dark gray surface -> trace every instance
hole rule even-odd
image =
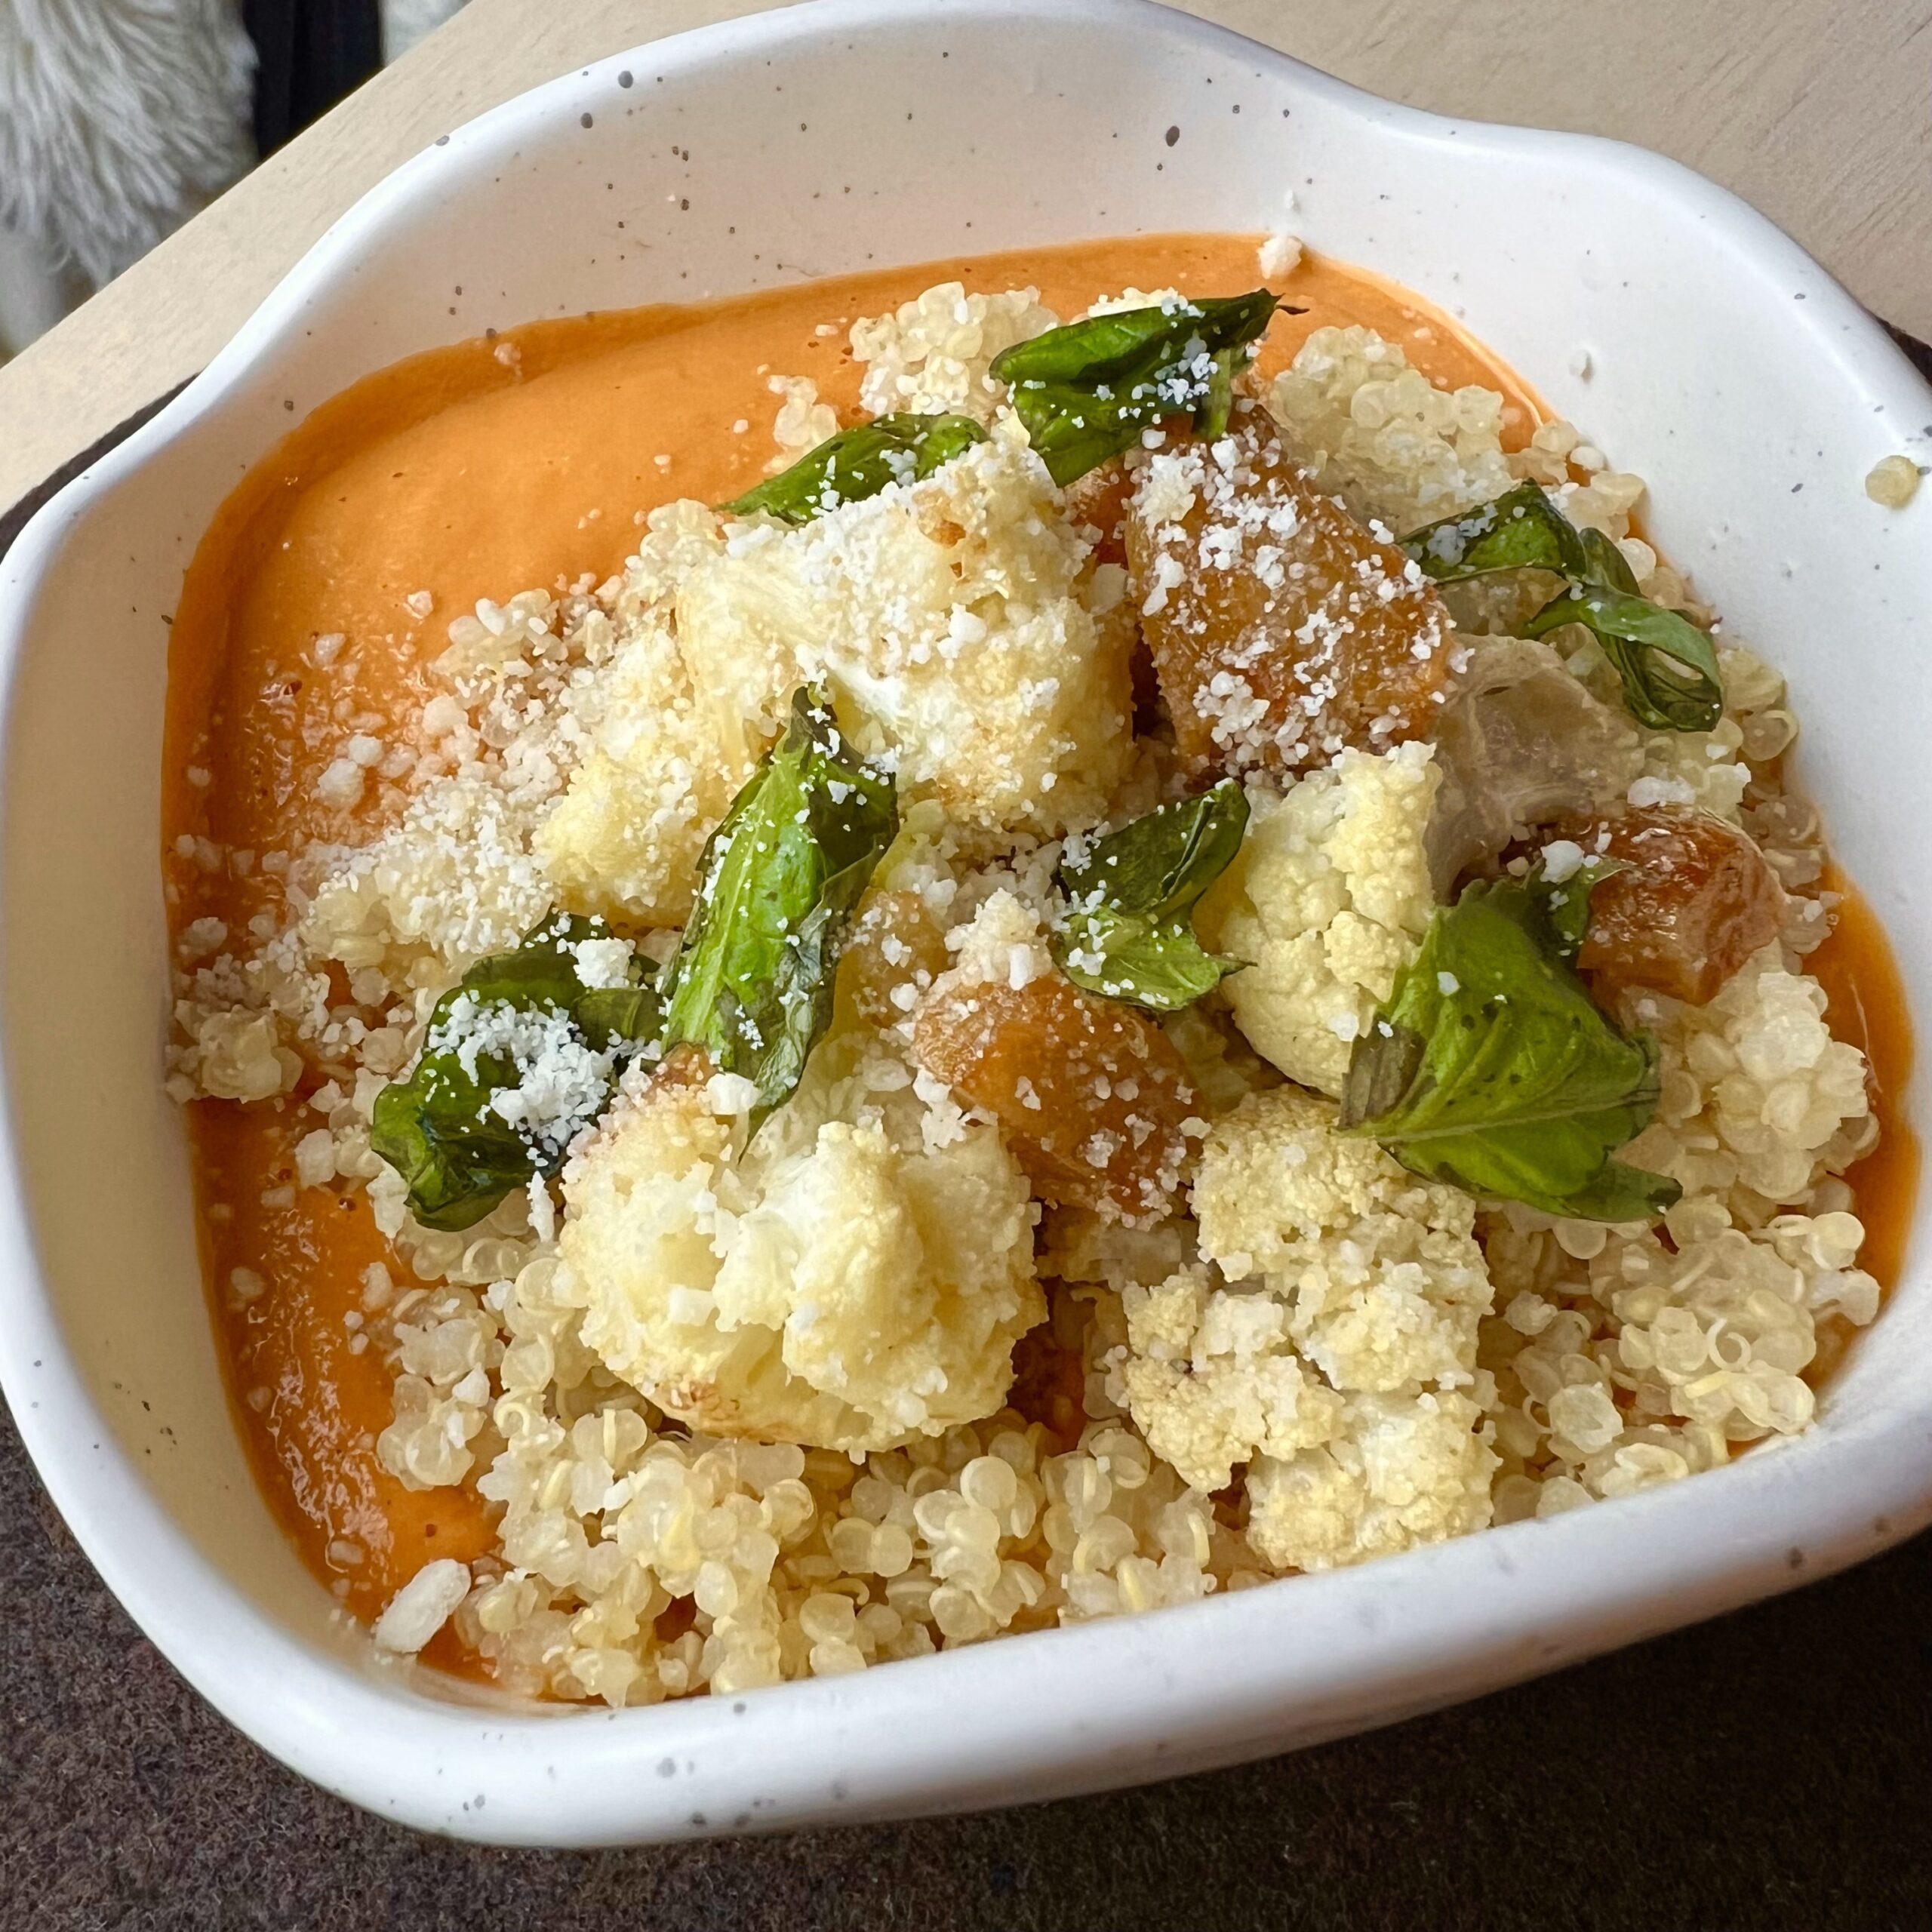
[[[592,1854],[491,1852],[418,1837],[325,1795],[272,1762],[198,1700],[142,1637],[96,1578],[40,1487],[0,1405],[0,1932],[804,1932],[817,1927],[931,1932],[1071,1932],[1305,1927],[1335,1932],[1719,1932],[1763,1927],[1922,1932],[1932,1915],[1932,1537],[1781,1600],[1449,1712],[1289,1758],[1126,1793],[983,1816],[653,1850]],[[1,552],[39,500],[135,426],[131,422],[0,522]]]
[[[325,1795],[273,1764],[198,1700],[134,1629],[79,1555],[0,1415],[0,1924],[9,1931],[536,1932],[806,1932],[812,1927],[1073,1932],[1128,1928],[1335,1928],[1337,1932],[1590,1932],[1590,1928],[1900,1928],[1931,1924],[1932,1537],[1777,1602],[1447,1713],[1292,1757],[1132,1792],[983,1816],[659,1850],[593,1854],[491,1852],[418,1837]]]

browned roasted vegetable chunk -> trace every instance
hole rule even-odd
[[[1618,860],[1626,868],[1601,881],[1592,894],[1590,924],[1577,962],[1600,995],[1641,986],[1696,1004],[1707,1002],[1755,952],[1777,937],[1786,897],[1775,873],[1748,834],[1711,814],[1687,809],[1639,809],[1563,828],[1554,835],[1574,839],[1588,857]]]
[[[1125,528],[1135,480],[1124,458],[1115,457],[1098,466],[1070,484],[1065,491],[1065,510],[1069,521],[1078,529],[1092,534],[1094,559],[1097,563],[1126,564]]]
[[[888,1027],[904,1020],[915,995],[946,969],[947,955],[943,935],[917,893],[896,889],[872,893],[863,904],[838,966],[837,995],[842,1008],[848,1004],[851,1017],[875,1027]]]
[[[1149,1224],[1173,1211],[1189,1145],[1181,1130],[1197,1104],[1181,1056],[1158,1026],[1134,1008],[1087,995],[1056,969],[1016,987],[999,980],[938,988],[919,1012],[912,1031],[915,1057],[967,1100],[997,1117],[1039,1197],[1052,1204],[1081,1206],[1128,1223]]]
[[[1448,622],[1436,591],[1394,542],[1380,540],[1294,465],[1259,405],[1237,404],[1226,435],[1138,460],[1138,485],[1127,525],[1127,549],[1142,618],[1184,765],[1192,776],[1260,768],[1294,771],[1324,763],[1347,746],[1377,750],[1407,740],[1431,737],[1451,672]]]
[[[1065,491],[1065,509],[1069,522],[1092,540],[1094,563],[1122,567],[1127,564],[1126,528],[1137,478],[1123,457],[1115,457],[1076,479]],[[1137,642],[1130,657],[1135,731],[1140,735],[1152,731],[1158,725],[1163,701],[1154,665],[1143,641]],[[1188,419],[1175,418],[1171,426],[1176,435],[1189,432]]]

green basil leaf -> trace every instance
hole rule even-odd
[[[835,964],[859,900],[898,828],[897,798],[892,777],[854,754],[837,730],[824,694],[801,688],[786,734],[743,789],[705,849],[696,906],[666,983],[665,1045],[692,1041],[706,1048],[718,1068],[753,1080],[764,1112],[781,1103],[796,1088],[811,1050],[830,1020]]]
[[[1059,884],[1068,901],[1067,916],[1053,937],[1055,956],[1071,980],[1085,989],[1159,1011],[1177,1011],[1203,996],[1241,964],[1208,952],[1194,934],[1191,909],[1239,852],[1248,816],[1247,799],[1239,783],[1228,778],[1198,796],[1170,804],[1087,844],[1060,868]]]
[[[421,1226],[445,1231],[460,1231],[478,1221],[512,1190],[525,1186],[537,1168],[530,1146],[487,1108],[491,1093],[515,1084],[515,1069],[507,1063],[479,1057],[474,1077],[466,1072],[455,1053],[425,1054],[408,1080],[389,1083],[376,1098],[370,1139],[373,1150],[398,1172],[408,1186],[410,1211]]]
[[[1590,559],[1578,532],[1537,484],[1527,481],[1486,504],[1425,525],[1401,540],[1401,547],[1429,577],[1439,583],[1455,583],[1491,572],[1534,568],[1551,571],[1577,582],[1586,577]]]
[[[663,1002],[655,983],[645,982],[617,988],[595,988],[583,992],[571,1004],[571,1015],[590,1044],[599,1051],[609,1051],[614,1042],[634,1052],[657,1040],[662,1028]]]
[[[1577,574],[1583,580],[1601,588],[1632,595],[1640,595],[1637,578],[1617,543],[1601,531],[1587,528],[1580,533],[1583,555],[1583,568]]]
[[[609,937],[600,922],[564,915],[544,921],[513,951],[480,959],[432,1008],[423,1052],[407,1078],[390,1083],[377,1097],[372,1118],[371,1146],[408,1183],[411,1214],[425,1227],[459,1231],[482,1219],[510,1192],[560,1167],[568,1140],[599,1110],[623,1065],[656,1038],[660,1007],[648,962],[633,955],[629,986],[586,989],[580,979],[573,949],[586,940]],[[537,1129],[515,1124],[495,1108],[497,1097],[521,1088],[525,1075],[515,1054],[475,1042],[494,1040],[507,1014],[552,1017],[550,1026],[528,1030],[608,1060],[580,1063],[602,1090],[592,1107]]]
[[[1634,574],[1614,542],[1597,530],[1577,531],[1537,484],[1526,481],[1478,509],[1426,525],[1402,540],[1404,550],[1435,580],[1449,583],[1498,571],[1536,568],[1567,577],[1569,586],[1524,626],[1524,635],[1536,638],[1565,624],[1580,622],[1592,629],[1620,678],[1627,709],[1650,729],[1691,732],[1712,729],[1721,714],[1723,694],[1716,656],[1708,635],[1682,616],[1641,598]]]
[[[1555,952],[1567,964],[1574,964],[1587,937],[1592,895],[1598,883],[1627,869],[1625,861],[1589,857],[1571,876],[1560,883],[1550,881],[1539,872],[1523,881],[1524,888],[1537,898],[1549,926]]]
[[[1681,1195],[1674,1180],[1618,1163],[1611,1156],[1651,1121],[1659,1091],[1658,1049],[1648,1034],[1623,1035],[1593,1003],[1570,962],[1580,942],[1594,875],[1584,872],[1560,887],[1541,879],[1475,883],[1434,916],[1420,952],[1354,1049],[1340,1114],[1343,1131],[1376,1140],[1411,1171],[1487,1198],[1517,1201],[1561,1217],[1620,1221],[1654,1219]]]
[[[1219,435],[1226,425],[1239,352],[1265,334],[1278,299],[1263,288],[1234,297],[1204,298],[1093,316],[1012,346],[993,360],[990,373],[1008,386],[1014,408],[1056,483],[1063,487],[1140,441],[1143,432],[1165,417],[1186,414],[1204,434]]]
[[[803,525],[845,503],[869,499],[891,485],[923,479],[951,458],[986,438],[978,423],[960,415],[892,414],[840,432],[783,471],[719,508],[727,513],[743,517],[761,511],[792,525]]]
[[[574,958],[568,949],[586,940],[609,937],[601,923],[572,915],[554,915],[540,922],[511,952],[487,956],[476,961],[438,1004],[440,1012],[462,992],[474,994],[478,1000],[507,1002],[521,1007],[568,1007],[580,990]]]
[[[1535,638],[1568,623],[1583,623],[1592,632],[1621,681],[1626,707],[1639,721],[1651,729],[1687,732],[1708,731],[1722,715],[1723,693],[1715,651],[1708,635],[1681,615],[1629,592],[1586,583],[1571,585],[1523,626],[1524,635]]]

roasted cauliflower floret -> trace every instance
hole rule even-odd
[[[680,1055],[650,1075],[632,1075],[592,1140],[567,1168],[561,1247],[571,1295],[584,1307],[582,1337],[608,1367],[669,1412],[706,1432],[857,1451],[878,1449],[983,1417],[998,1409],[1011,1380],[1014,1343],[1044,1314],[1032,1257],[1033,1211],[1023,1177],[994,1127],[929,1114],[912,1094],[908,1069],[869,1036],[870,1044],[826,1042],[804,1087],[748,1146],[743,1114],[749,1083],[706,1075],[703,1060]]]
[[[1351,749],[1281,795],[1256,793],[1242,852],[1196,913],[1197,931],[1209,949],[1250,963],[1223,983],[1238,1026],[1254,1047],[1293,1081],[1339,1096],[1354,1042],[1419,944],[1434,906],[1425,837],[1440,779],[1429,746],[1410,743],[1379,756]]]
[[[894,755],[903,785],[931,790],[954,818],[968,826],[1054,832],[1099,820],[1131,752],[1128,657],[1133,634],[1123,605],[1097,618],[1085,568],[1088,547],[1063,516],[1048,472],[1009,426],[917,484],[894,486],[793,529],[770,525],[732,526],[727,550],[700,565],[678,597],[679,637],[694,677],[721,707],[756,712],[755,665],[774,666],[774,690],[801,677],[824,681],[838,694],[841,725],[862,752]]]
[[[690,913],[703,845],[755,767],[756,752],[731,743],[694,691],[672,637],[654,626],[629,638],[595,690],[595,703],[582,707],[590,721],[590,749],[537,836],[534,847],[561,905],[572,912],[651,924],[680,925]]]
[[[1211,1129],[1202,1150],[1193,1196],[1201,1252],[1233,1281],[1257,1275],[1288,1300],[1287,1334],[1338,1389],[1387,1392],[1421,1383],[1467,1383],[1474,1369],[1478,1324],[1494,1299],[1485,1263],[1474,1235],[1475,1202],[1460,1190],[1414,1177],[1372,1142],[1340,1136],[1331,1105],[1288,1087],[1253,1095]]]
[[[724,520],[701,504],[681,502],[655,512],[618,604],[618,648],[568,699],[583,755],[535,846],[559,903],[572,910],[650,924],[679,924],[688,912],[703,844],[782,726],[789,694],[802,681],[825,682],[835,694],[841,724],[861,752],[891,757],[908,789],[928,789],[965,826],[1054,833],[1100,819],[1131,756],[1129,613],[1096,593],[1085,543],[1061,513],[1045,469],[1011,430],[1000,431],[917,485],[895,486],[797,528]]]
[[[1491,1512],[1490,1485],[1499,1460],[1478,1432],[1482,1414],[1470,1396],[1454,1392],[1411,1395],[1361,1393],[1348,1398],[1343,1430],[1335,1440],[1284,1460],[1263,1456],[1251,1465],[1247,1476],[1249,1542],[1275,1568],[1316,1571],[1339,1567],[1460,1535],[1487,1525]]]
[[[1153,1287],[1129,1286],[1123,1295],[1129,1347],[1109,1367],[1109,1395],[1127,1407],[1151,1445],[1192,1485],[1210,1491],[1226,1486],[1235,1467],[1260,1452],[1283,1458],[1331,1438],[1340,1426],[1343,1399],[1309,1368],[1289,1338],[1289,1309],[1281,1297],[1263,1287],[1238,1292],[1215,1287],[1210,1270],[1196,1266],[1184,1269]]]
[[[1184,1266],[1155,1286],[1127,1285],[1121,1297],[1128,1340],[1108,1359],[1109,1387],[1158,1453],[1197,1487],[1218,1489],[1245,1463],[1256,1549],[1278,1567],[1321,1567],[1451,1534],[1487,1520],[1488,1477],[1496,1460],[1478,1434],[1481,1412],[1460,1386],[1473,1382],[1478,1324],[1493,1298],[1467,1195],[1410,1176],[1378,1147],[1337,1134],[1332,1105],[1289,1087],[1251,1095],[1209,1131],[1192,1196],[1204,1265]]]
[[[561,905],[572,912],[654,924],[681,924],[690,911],[702,848],[778,728],[775,709],[786,693],[764,698],[783,677],[765,664],[740,676],[755,685],[761,702],[746,708],[724,670],[714,665],[701,682],[682,646],[679,596],[698,564],[724,547],[719,521],[705,506],[681,501],[653,512],[645,538],[627,571],[617,611],[618,646],[607,663],[568,695],[570,715],[584,751],[564,793],[537,832],[534,848]]]

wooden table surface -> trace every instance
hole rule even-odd
[[[1791,232],[1881,316],[1923,339],[1932,333],[1932,0],[1197,0],[1192,8],[1380,94],[1445,113],[1611,134],[1667,152],[1737,190]],[[0,510],[127,418],[200,368],[329,223],[392,168],[449,128],[539,81],[638,42],[759,8],[762,0],[473,0],[466,11],[315,125],[0,372]]]

